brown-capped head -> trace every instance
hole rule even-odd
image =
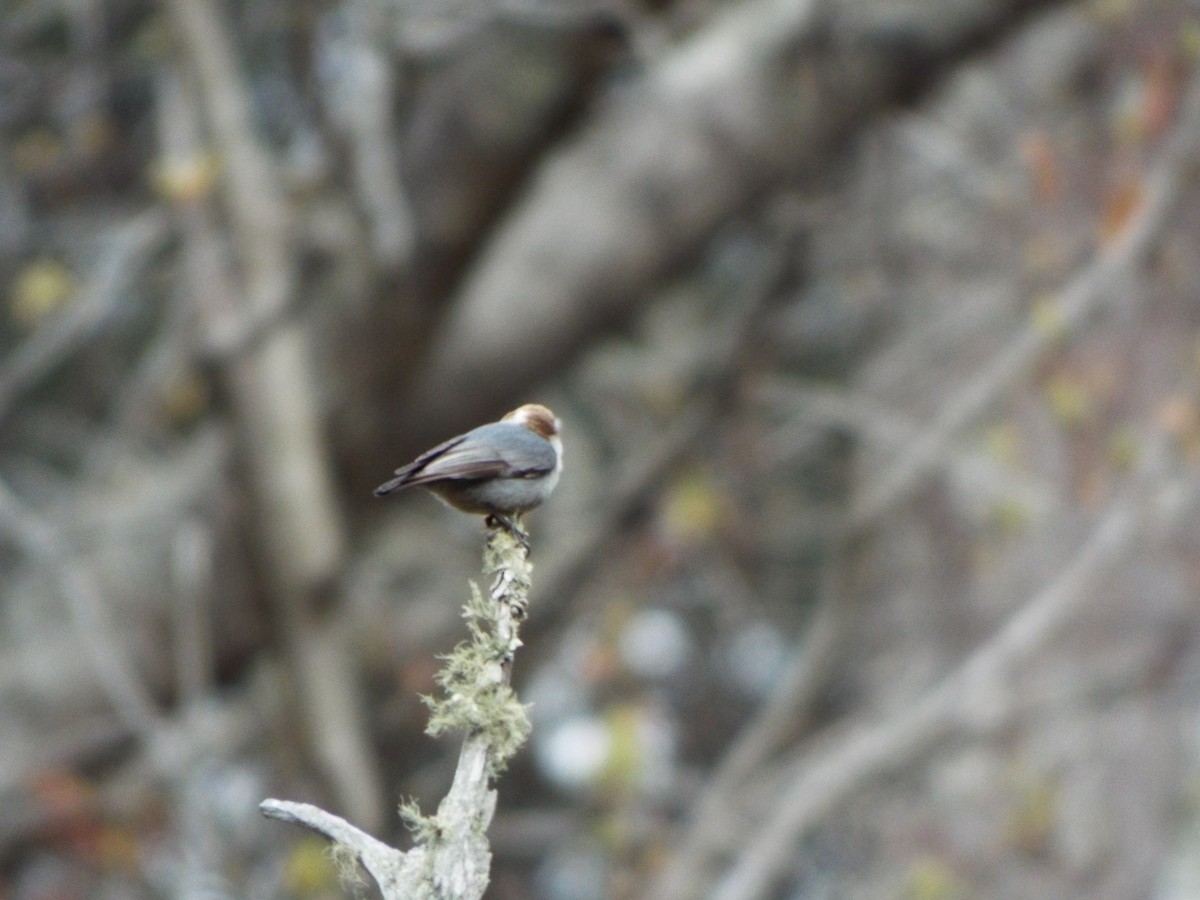
[[[521,425],[549,440],[559,435],[561,425],[559,420],[548,407],[538,404],[526,404],[506,414],[501,421],[508,422]]]

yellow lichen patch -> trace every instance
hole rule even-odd
[[[207,196],[214,188],[220,167],[213,154],[196,154],[183,157],[160,159],[152,169],[151,180],[156,191],[167,200],[177,203],[190,203]]]
[[[686,544],[700,541],[712,535],[722,518],[724,499],[718,487],[707,473],[699,467],[691,467],[679,475],[666,493],[662,508],[662,522],[665,530],[669,536]]]
[[[328,851],[328,842],[313,836],[300,838],[296,841],[286,859],[283,879],[286,889],[300,897],[313,897],[327,892],[337,884],[337,869]]]
[[[61,262],[51,259],[40,259],[30,263],[18,275],[11,288],[8,303],[10,316],[17,325],[31,327],[70,299],[76,293],[76,283],[72,272]]]

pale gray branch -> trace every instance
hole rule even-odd
[[[368,219],[375,257],[384,266],[397,267],[409,262],[415,241],[415,226],[408,194],[402,181],[393,111],[399,66],[385,53],[386,21],[383,8],[372,0],[347,3],[344,9],[345,27],[337,31],[332,24],[326,28],[327,37],[320,53],[324,63],[327,113],[349,142],[355,194]]]
[[[1094,583],[1126,559],[1131,549],[1149,531],[1169,531],[1196,503],[1196,487],[1186,479],[1168,480],[1161,441],[1148,448],[1135,481],[1107,507],[1092,532],[1052,581],[1034,595],[956,670],[948,675],[915,704],[882,721],[864,723],[810,757],[800,761],[789,784],[777,794],[769,813],[742,843],[743,848],[712,894],[713,900],[753,900],[767,895],[772,884],[792,859],[798,841],[847,795],[874,778],[908,764],[921,752],[953,734],[993,730],[1012,720],[1021,705],[1008,688],[1012,677],[1072,621],[1086,611],[1098,595]]]
[[[1164,153],[1145,180],[1143,203],[1118,236],[1066,285],[1055,302],[1052,315],[1056,322],[1051,327],[1031,322],[1007,346],[960,389],[922,433],[904,449],[899,458],[861,496],[848,513],[847,530],[853,534],[874,526],[880,517],[911,494],[949,452],[954,438],[993,408],[1002,396],[1063,340],[1078,332],[1105,303],[1114,301],[1114,288],[1140,264],[1162,235],[1190,177],[1200,139],[1200,79],[1193,79],[1184,101],[1181,118]]]
[[[316,619],[317,602],[341,569],[347,542],[343,518],[334,493],[307,333],[299,322],[278,318],[297,288],[295,252],[288,240],[289,214],[274,161],[257,135],[230,28],[213,0],[164,0],[181,40],[197,90],[198,103],[223,161],[221,183],[239,267],[232,272],[223,249],[211,203],[179,206],[196,303],[211,346],[245,351],[225,358],[224,371],[257,503],[255,521],[274,604],[294,671],[300,684],[309,741],[322,769],[355,814],[375,826],[383,820],[381,777],[366,739],[356,661],[347,644],[345,629],[320,626]],[[184,158],[204,158],[187,90],[167,91],[162,104],[164,142]],[[248,347],[240,346],[248,333],[260,339]]]
[[[598,330],[620,320],[673,264],[762,191],[782,179],[804,179],[820,169],[832,147],[892,96],[927,60],[948,56],[1032,4],[1021,0],[958,0],[931,5],[907,4],[884,22],[861,22],[860,3],[754,0],[725,5],[707,24],[599,106],[584,128],[542,164],[524,196],[490,241],[463,285],[420,382],[411,413],[413,427],[439,434],[477,417],[594,338]],[[905,36],[900,53],[888,33]]]
[[[82,569],[74,549],[64,542],[55,528],[13,494],[4,482],[0,481],[0,531],[33,560],[47,569],[58,581],[83,653],[87,655],[104,690],[123,722],[144,740],[152,741],[162,725],[162,719],[152,698],[129,661],[92,576]]]
[[[1086,588],[1121,559],[1143,523],[1143,511],[1124,497],[1113,506],[1056,580],[1035,596],[988,642],[917,704],[887,720],[866,725],[830,745],[814,758],[805,760],[791,783],[783,790],[770,813],[743,843],[744,848],[712,894],[713,900],[750,900],[764,896],[794,853],[799,839],[850,792],[872,778],[901,767],[957,727],[974,727],[980,712],[1019,664],[1047,642],[1096,595]]]
[[[260,803],[260,810],[267,817],[304,826],[351,852],[377,883],[386,899],[401,896],[395,892],[401,883],[405,869],[405,854],[389,846],[337,816],[310,804],[272,799]]]
[[[417,845],[406,853],[393,849],[334,815],[308,805],[268,799],[259,808],[270,817],[296,822],[320,833],[353,855],[376,881],[385,900],[479,900],[488,886],[491,854],[486,832],[496,808],[496,793],[490,782],[528,735],[528,714],[509,687],[512,658],[521,643],[518,630],[527,612],[531,569],[526,550],[504,526],[489,528],[483,573],[492,579],[486,597],[476,589],[463,612],[472,636],[453,651],[437,680],[445,695],[431,701],[431,735],[450,729],[467,729],[452,784],[434,816],[426,817],[406,805],[401,813],[416,835]]]
[[[168,236],[167,219],[160,213],[142,213],[116,229],[106,248],[101,262],[87,280],[81,293],[16,349],[0,368],[0,419],[18,396],[44,377],[94,334],[120,307],[129,285],[145,261]]]

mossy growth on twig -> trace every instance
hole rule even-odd
[[[509,683],[509,671],[514,653],[521,643],[516,633],[526,612],[531,566],[522,545],[505,528],[490,528],[484,556],[484,574],[494,580],[486,597],[476,583],[470,582],[470,599],[462,611],[470,636],[442,658],[444,663],[435,678],[442,696],[422,698],[432,712],[426,732],[434,737],[455,729],[483,735],[489,747],[489,775],[499,774],[528,737],[531,726],[527,707],[520,702]]]
[[[359,863],[358,857],[355,849],[339,843],[333,842],[328,845],[327,853],[334,866],[340,884],[345,888],[358,900],[367,896],[367,882]]]
[[[466,731],[452,785],[433,816],[423,815],[413,799],[400,803],[399,815],[414,836],[414,846],[405,852],[387,845],[335,815],[308,804],[268,799],[261,806],[264,813],[282,820],[300,822],[335,843],[338,862],[349,872],[352,860],[369,873],[387,900],[480,900],[486,890],[492,857],[486,833],[496,811],[497,793],[491,782],[529,736],[530,722],[527,708],[520,703],[508,682],[515,653],[520,646],[519,628],[526,615],[531,571],[527,538],[515,522],[490,525],[484,557],[485,592],[474,582],[464,612],[470,635],[446,657],[436,680],[440,689],[438,698],[423,698],[432,711],[427,732],[434,736],[453,729]]]
[[[398,813],[403,825],[413,836],[414,842],[419,845],[425,845],[435,842],[440,836],[440,831],[436,817],[423,815],[415,798],[409,797],[400,801],[398,808]]]

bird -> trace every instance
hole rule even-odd
[[[543,503],[555,488],[563,468],[563,452],[560,420],[548,407],[531,402],[511,411],[498,421],[480,426],[437,445],[395,471],[395,476],[374,490],[375,496],[384,496],[411,486],[424,487],[451,507],[465,512],[484,515],[505,527],[528,549],[528,537],[517,521],[521,515]]]

